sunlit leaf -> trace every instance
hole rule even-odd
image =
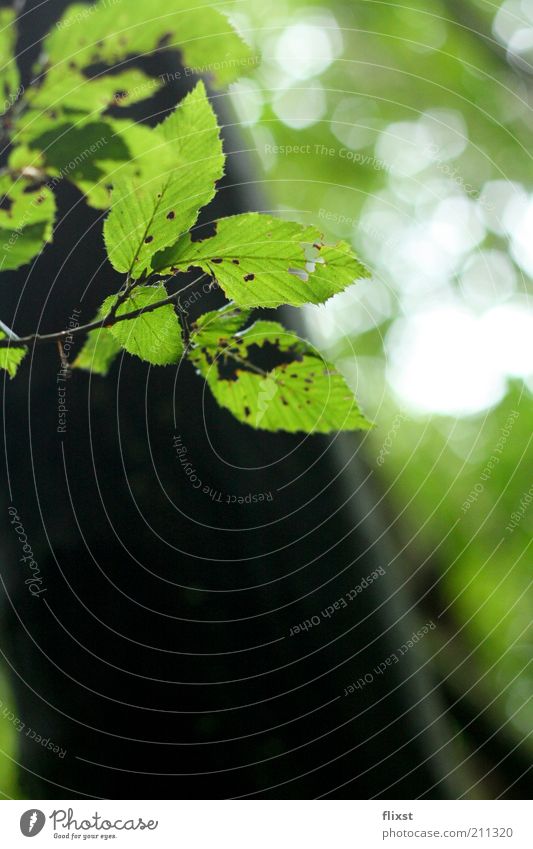
[[[22,347],[18,348],[10,345],[9,347],[4,347],[0,348],[0,368],[6,370],[10,377],[14,377],[21,362],[27,353],[27,349]],[[6,334],[0,330],[0,339],[3,340],[7,338]]]
[[[192,347],[188,355],[191,361],[206,380],[217,402],[241,421],[255,428],[273,431],[324,433],[340,430],[368,429],[370,425],[358,408],[356,401],[343,376],[309,343],[275,322],[260,320],[244,331],[234,332],[247,320],[247,314],[235,313],[234,308],[227,308],[222,314],[210,313],[200,319],[191,338]]]
[[[160,148],[155,154],[162,163],[173,161],[167,171],[142,184],[129,179],[119,179],[114,182],[112,208],[104,226],[104,238],[111,263],[118,271],[127,272],[135,279],[150,268],[153,254],[174,242],[194,224],[200,209],[211,200],[215,193],[215,181],[222,176],[224,160],[216,117],[209,103],[203,84],[199,83],[170,116],[153,131],[154,145]]]
[[[254,61],[250,50],[237,34],[223,13],[214,8],[214,4],[196,5],[187,0],[152,0],[148,3],[128,3],[121,0],[102,0],[92,5],[75,4],[70,6],[45,40],[44,49],[51,65],[72,66],[81,69],[96,63],[111,65],[121,62],[129,56],[142,56],[159,48],[178,49],[187,67],[204,72],[222,85],[242,74]]]
[[[0,271],[19,268],[32,260],[52,238],[55,209],[55,201],[53,193],[45,186],[38,186],[22,178],[14,182],[9,175],[2,175],[0,179]]]
[[[90,332],[79,354],[73,363],[73,367],[82,369],[87,371],[105,376],[108,372],[112,364],[116,357],[120,352],[122,346],[108,329],[102,327]]]
[[[164,144],[149,128],[129,121],[104,118],[86,123],[73,115],[67,120],[64,116],[55,120],[50,119],[46,130],[41,122],[42,133],[31,138],[26,144],[16,147],[10,156],[10,167],[23,171],[39,168],[57,180],[66,179],[75,184],[86,196],[89,205],[103,209],[110,205],[112,181],[117,179],[119,175],[137,175],[146,179],[161,168],[161,150]]]
[[[321,303],[343,290],[358,278],[367,276],[367,272],[346,242],[340,242],[336,245],[323,245],[321,232],[317,228],[283,220],[259,213],[248,213],[223,219],[218,222],[216,236],[194,243],[188,234],[157,256],[153,264],[160,273],[198,267],[215,278],[228,297],[244,307],[274,307],[282,304],[301,305],[307,303]]]
[[[17,34],[16,23],[16,13],[11,8],[0,8],[0,114],[7,112],[17,100],[21,93],[19,73],[14,56],[14,51]]]
[[[25,95],[29,108],[19,117],[14,128],[14,138],[20,142],[30,142],[40,137],[43,133],[69,122],[78,130],[85,124],[97,120],[99,115],[110,106],[124,107],[150,97],[164,84],[160,78],[151,78],[138,69],[130,69],[117,74],[100,75],[90,79],[75,70],[66,71],[61,68],[54,68],[47,73],[38,86],[34,85]],[[71,144],[71,153],[75,155],[78,151],[75,145]]]
[[[172,303],[150,311],[154,304],[165,299],[168,295],[163,284],[156,286],[138,286],[116,310],[116,316],[122,316],[133,312],[142,311],[137,317],[119,322],[110,327],[109,331],[117,342],[129,353],[155,365],[165,365],[177,362],[183,353],[183,342],[180,324]],[[116,296],[110,296],[104,303],[100,311],[103,315],[110,313],[116,301]]]

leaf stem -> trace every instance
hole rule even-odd
[[[265,378],[269,378],[269,372],[266,371],[255,365],[249,360],[245,359],[234,353],[224,348],[222,352],[224,356],[226,356],[241,364],[245,366],[252,371],[260,375]]]

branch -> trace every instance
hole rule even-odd
[[[0,339],[0,348],[29,347],[33,344],[47,343],[61,341],[67,337],[83,333],[87,333],[96,329],[110,327],[120,322],[130,320],[158,309],[166,305],[176,302],[183,293],[196,284],[207,275],[203,274],[186,286],[166,298],[149,305],[118,316],[113,314],[113,307],[109,314],[102,319],[98,319],[84,325],[74,328],[46,334],[35,333],[24,337],[19,337]],[[1,322],[1,326],[6,327]]]

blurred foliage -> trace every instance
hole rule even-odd
[[[440,633],[443,648],[435,658],[459,695],[466,692],[480,710],[486,709],[495,727],[508,724],[505,732],[521,739],[530,734],[532,721],[531,694],[533,687],[531,660],[533,645],[531,626],[531,541],[533,526],[533,507],[528,511],[532,481],[528,455],[530,451],[533,398],[514,385],[507,396],[487,417],[461,420],[446,418],[422,421],[404,419],[394,436],[394,446],[383,463],[382,472],[391,503],[403,525],[400,534],[412,572],[411,578],[420,596],[430,588],[437,596],[443,618]]]
[[[0,691],[1,695],[0,704],[0,798],[19,798],[17,775],[17,753],[18,737],[14,721],[16,714],[10,697],[6,679],[0,668]]]
[[[234,5],[234,18],[247,39],[264,54],[262,65],[248,78],[232,85],[233,101],[255,161],[260,159],[270,203],[307,223],[318,218],[327,235],[349,239],[373,270],[373,277],[308,315],[317,340],[334,358],[343,357],[345,372],[377,427],[364,440],[370,462],[386,489],[390,524],[407,563],[405,578],[418,596],[439,615],[440,648],[433,659],[458,696],[464,695],[514,742],[524,741],[532,726],[531,538],[533,511],[526,496],[532,484],[529,459],[533,405],[533,317],[529,297],[533,267],[533,224],[531,139],[533,78],[533,2],[475,0],[318,2],[275,0],[267,5],[253,1]],[[510,416],[509,436],[501,437]]]

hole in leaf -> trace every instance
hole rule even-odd
[[[214,221],[199,225],[192,230],[190,234],[192,243],[202,242],[216,235],[217,231],[217,222],[215,221]]]
[[[292,348],[282,352],[276,345],[266,341],[263,345],[250,345],[246,355],[242,355],[242,361],[230,357],[218,356],[217,363],[219,377],[224,380],[233,381],[237,380],[240,372],[251,372],[259,376],[257,369],[267,373],[276,368],[284,369],[290,364],[302,360],[302,355]]]

